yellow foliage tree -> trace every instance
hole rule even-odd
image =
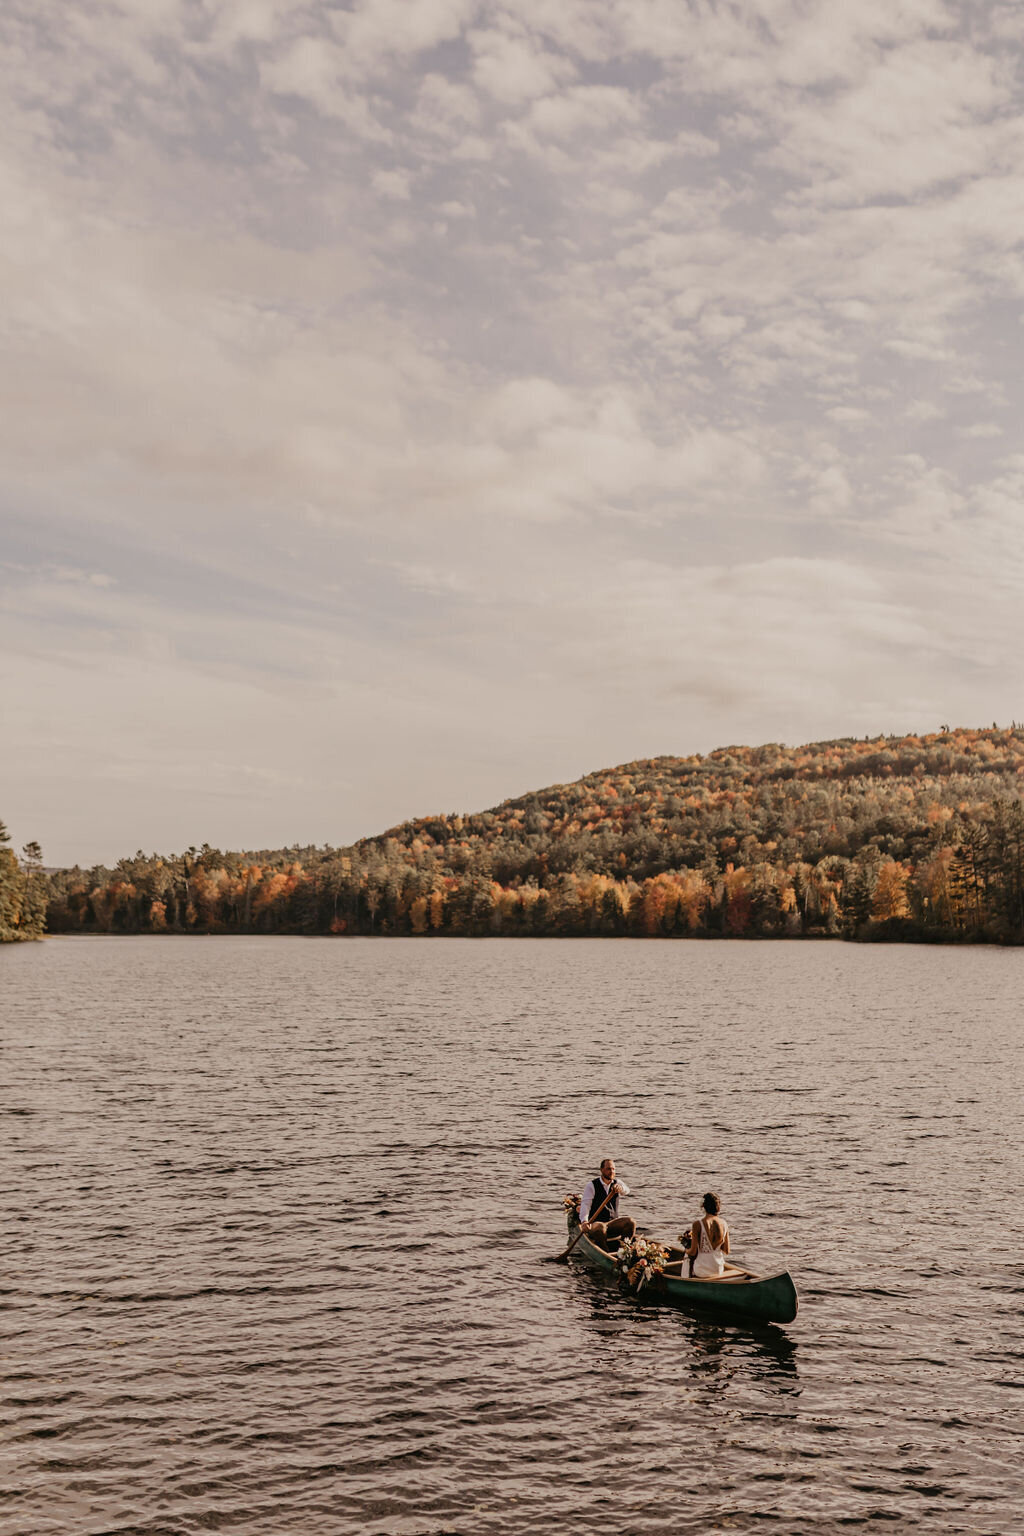
[[[907,916],[910,910],[906,890],[909,874],[902,864],[891,860],[880,866],[872,900],[872,916],[879,921],[884,921]]]

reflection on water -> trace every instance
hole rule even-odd
[[[752,1367],[763,1381],[789,1391],[799,1391],[799,1374],[797,1366],[797,1344],[782,1328],[768,1325],[755,1329],[718,1325],[707,1320],[695,1323],[688,1337],[689,1348],[688,1361],[690,1370],[704,1379],[713,1379],[722,1373],[734,1373],[738,1367],[745,1371]]]
[[[574,1267],[578,1270],[573,1291],[582,1317],[593,1326],[592,1351],[614,1371],[627,1371],[636,1345],[635,1329],[643,1330],[643,1319],[653,1311],[671,1316],[678,1338],[675,1351],[678,1370],[694,1381],[705,1385],[724,1383],[737,1374],[755,1373],[760,1379],[790,1393],[799,1393],[798,1342],[778,1325],[725,1324],[709,1313],[685,1311],[673,1305],[621,1292],[617,1280],[576,1260]]]
[[[497,1536],[603,1528],[643,1536],[722,1530],[824,1533],[842,1527],[994,1534],[1019,1529],[1024,1296],[1019,993],[1024,954],[823,945],[219,940],[62,940],[0,957],[3,1396],[0,1417],[9,1455],[3,1536],[186,1536],[189,1532]],[[707,1188],[719,1188],[738,1252],[760,1271],[789,1267],[802,1293],[794,1325],[750,1327],[635,1299],[580,1263],[542,1264],[565,1246],[561,1201],[610,1153],[634,1191],[628,1207],[647,1230],[677,1232]],[[984,1217],[984,1264],[961,1262],[976,1241]]]

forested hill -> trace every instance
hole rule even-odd
[[[943,731],[935,735],[836,740],[801,746],[726,747],[703,756],[641,760],[519,797],[482,813],[425,816],[347,848],[292,848],[273,852],[226,854],[206,846],[172,857],[138,855],[108,869],[63,871],[51,877],[50,927],[58,931],[324,932],[337,934],[612,935],[731,937],[981,938],[1024,941],[1024,727],[1007,729]]]

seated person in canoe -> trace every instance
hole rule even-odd
[[[725,1262],[730,1249],[729,1228],[720,1213],[721,1203],[717,1194],[707,1193],[702,1200],[704,1215],[693,1223],[689,1233],[685,1235],[683,1250],[671,1250],[673,1262],[665,1266],[665,1273],[683,1278],[714,1279],[735,1277],[745,1272]]]
[[[580,1220],[582,1228],[590,1240],[605,1249],[616,1247],[620,1239],[633,1236],[636,1230],[636,1223],[632,1218],[618,1216],[620,1195],[629,1195],[630,1191],[626,1184],[617,1180],[614,1160],[606,1157],[600,1165],[600,1173],[586,1184],[580,1197]]]

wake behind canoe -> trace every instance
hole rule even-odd
[[[741,1277],[716,1279],[693,1279],[661,1274],[653,1275],[642,1292],[645,1299],[710,1310],[746,1319],[784,1324],[792,1322],[798,1314],[798,1300],[795,1285],[787,1270],[772,1276],[745,1274]],[[615,1254],[603,1250],[585,1234],[580,1234],[573,1252],[591,1265],[610,1274],[619,1274],[619,1268]],[[570,1229],[570,1239],[580,1231],[574,1224]]]

